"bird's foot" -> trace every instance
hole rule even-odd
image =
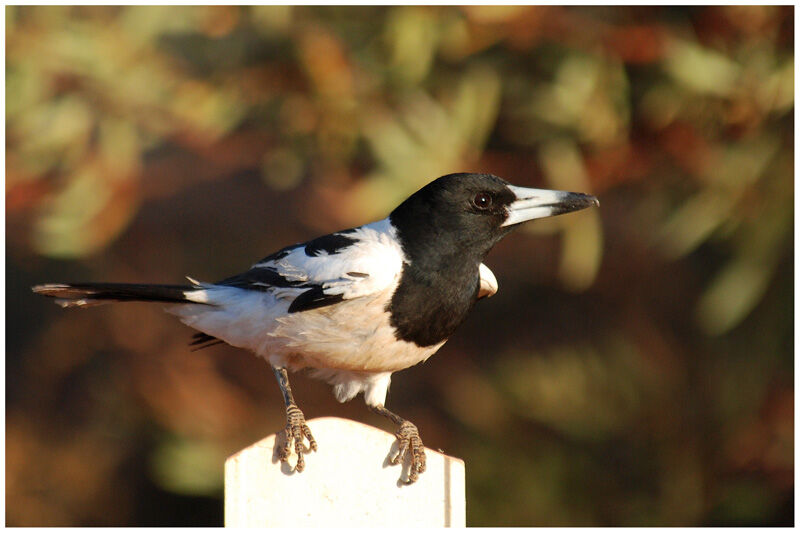
[[[410,462],[407,484],[414,483],[418,478],[419,474],[423,473],[426,468],[426,458],[423,444],[416,426],[412,423],[404,420],[399,427],[396,434],[399,444],[399,449],[398,453],[390,462],[395,465],[400,463],[407,458]]]
[[[283,445],[279,448],[278,455],[279,459],[283,462],[288,462],[292,442],[294,442],[294,450],[297,457],[295,469],[298,472],[302,472],[305,466],[304,455],[305,452],[303,442],[304,438],[308,439],[310,451],[317,451],[317,444],[306,422],[302,411],[295,405],[289,405],[287,408],[287,424],[283,432]]]

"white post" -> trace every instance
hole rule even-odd
[[[318,418],[307,422],[318,444],[319,450],[305,455],[306,466],[302,473],[293,472],[294,456],[289,460],[292,467],[278,460],[275,448],[276,435],[270,436],[231,456],[225,463],[225,526],[230,527],[280,527],[351,526],[403,527],[408,526],[465,527],[465,471],[463,461],[426,448],[426,470],[414,484],[408,485],[399,482],[401,471],[405,480],[408,468],[389,464],[389,458],[396,454],[397,446],[395,436],[379,429],[353,421],[337,418]]]

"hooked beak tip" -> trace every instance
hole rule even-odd
[[[580,193],[562,193],[563,197],[560,202],[554,204],[555,209],[553,214],[560,214],[580,210],[591,207],[599,207],[600,204],[598,198],[592,195]]]

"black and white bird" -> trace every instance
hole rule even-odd
[[[97,283],[45,284],[33,287],[34,292],[55,298],[62,307],[86,307],[109,302],[150,301],[170,303],[166,310],[197,331],[193,345],[200,346],[220,342],[250,350],[270,362],[285,400],[287,422],[279,457],[287,462],[293,442],[298,472],[304,470],[305,439],[312,451],[318,447],[292,394],[287,373],[305,369],[331,384],[336,398],[343,403],[363,392],[367,407],[395,422],[400,450],[392,462],[410,461],[408,482],[414,482],[425,469],[425,450],[415,425],[388,410],[384,405],[392,373],[423,362],[436,352],[456,330],[478,299],[493,295],[498,287],[495,276],[482,262],[492,247],[520,223],[600,205],[594,195],[518,187],[490,174],[461,173],[439,177],[409,197],[385,219],[283,248],[253,265],[249,270],[213,284],[190,279],[187,285]]]

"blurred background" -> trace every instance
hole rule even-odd
[[[433,359],[395,375],[387,405],[419,426],[426,445],[466,459],[469,526],[792,525],[794,518],[793,245],[794,7],[279,7],[6,7],[6,524],[16,526],[222,525],[222,463],[227,456],[284,426],[280,393],[268,366],[250,353],[224,346],[190,352],[191,330],[153,305],[133,304],[66,311],[29,292],[32,284],[56,281],[181,282],[185,274],[207,282],[225,278],[282,246],[384,217],[404,197],[440,174],[463,171],[493,172],[519,185],[590,192],[600,197],[602,208],[528,224],[497,245],[486,261],[499,279],[500,293],[476,306],[469,319]],[[300,375],[291,382],[306,417],[341,416],[393,430],[358,400],[338,405],[328,386]]]

